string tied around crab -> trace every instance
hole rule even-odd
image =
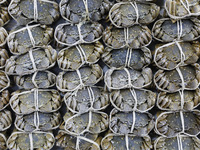
[[[94,141],[82,136],[78,135],[77,137],[76,144],[76,148],[74,149],[79,150],[81,150],[79,146],[80,142],[80,140],[83,140],[89,143],[93,144],[99,149],[100,149],[99,145]]]

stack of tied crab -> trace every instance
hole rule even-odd
[[[200,65],[197,63],[200,55],[200,44],[197,40],[200,36],[200,20],[196,16],[200,15],[200,2],[197,0],[166,0],[164,5],[168,18],[161,19],[156,22],[155,23],[152,30],[152,34],[154,39],[163,43],[155,45],[154,62],[158,69],[154,76],[154,81],[156,88],[160,91],[157,98],[157,106],[162,112],[157,115],[155,126],[155,132],[161,136],[155,140],[154,149],[156,150],[167,149],[165,150],[178,149],[187,150],[185,149],[195,150],[200,149],[200,141],[197,136],[200,131],[200,111],[196,109],[200,103],[200,91],[199,87],[200,79]]]

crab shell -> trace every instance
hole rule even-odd
[[[99,82],[103,77],[103,71],[99,65],[98,64],[94,64],[90,66],[87,66],[83,67],[78,70],[74,71],[62,72],[59,73],[57,77],[56,85],[58,89],[59,90],[63,92],[75,91],[75,90],[83,88],[85,86],[92,86]]]
[[[7,141],[7,147],[11,150],[31,150],[31,146],[34,149],[42,149],[49,150],[54,146],[55,140],[54,136],[51,132],[47,132],[37,131],[32,133],[20,132],[13,132],[10,136]]]
[[[67,46],[73,46],[78,44],[87,43],[92,43],[97,41],[101,39],[103,31],[104,30],[102,25],[100,23],[94,22],[90,22],[82,23],[82,22],[76,25],[72,25],[68,23],[60,24],[56,27],[54,35],[54,38],[58,44],[64,45]]]
[[[7,139],[4,133],[0,133],[0,149],[2,150],[6,150],[7,148],[6,143]]]
[[[10,80],[8,76],[5,72],[0,70],[0,92],[1,92],[6,89],[10,86]]]
[[[0,47],[3,47],[4,49],[6,42],[6,41],[8,34],[6,30],[4,29],[6,28],[0,27]]]
[[[117,110],[126,112],[135,111],[135,110],[139,112],[144,112],[148,111],[154,107],[156,99],[156,93],[152,92],[153,91],[143,89],[139,90],[129,89],[124,89],[120,90],[113,90],[110,94],[110,100],[112,104]],[[138,106],[135,106],[136,105]]]
[[[169,17],[173,19],[181,19],[192,16],[196,16],[200,15],[200,4],[199,0],[180,0],[182,1],[178,0],[166,0],[164,5],[165,9],[166,10]]]
[[[116,0],[116,2],[156,2],[158,0]]]
[[[184,133],[188,135],[195,136],[199,134],[200,132],[200,111],[198,110],[191,110],[193,111],[189,111],[171,112],[165,112],[160,114],[156,120],[155,127],[155,129],[156,133],[162,136],[167,137],[172,137],[177,135],[181,133]]]
[[[147,46],[151,43],[152,39],[151,32],[147,26],[138,25],[134,25],[134,26],[127,28],[118,28],[111,26],[109,26],[104,30],[102,38],[105,44],[109,47],[115,49],[119,49],[125,47],[136,49],[143,48],[141,47]]]
[[[59,130],[57,135],[56,138],[56,146],[58,146],[66,149],[75,150],[79,148],[81,150],[90,150],[88,149],[95,150],[100,150],[100,146],[99,141],[98,134],[92,134],[87,132],[80,136],[72,135],[67,132],[63,130]]]
[[[9,59],[9,56],[6,49],[0,48],[0,69],[4,68],[6,63],[6,60]]]
[[[131,49],[126,47],[118,49],[114,49],[107,47],[105,49],[105,53],[103,53],[101,57],[105,64],[111,68],[112,67],[119,68],[123,68],[127,67],[131,69],[138,70],[140,70],[145,67],[149,65],[151,62],[152,57],[151,52],[148,48],[144,47],[140,49]],[[129,60],[129,64],[128,62]]]
[[[14,79],[15,83],[21,88],[25,89],[29,90],[27,89],[40,88],[49,88],[54,86],[56,82],[56,76],[55,74],[51,72],[46,70],[47,71],[38,71],[34,73],[29,75],[19,76],[15,76]]]
[[[139,88],[148,87],[152,82],[152,70],[149,68],[144,68],[140,71],[129,69],[125,69],[127,68],[122,69],[110,68],[105,74],[104,79],[106,86],[110,89],[116,89],[114,90],[129,88],[134,88],[138,89]]]
[[[45,112],[43,113],[48,113],[57,111],[61,107],[62,103],[62,100],[60,95],[58,91],[57,90],[49,89],[33,89],[29,91],[17,91],[13,93],[12,92],[12,96],[10,100],[10,105],[14,112],[19,115],[29,114],[35,112],[33,111]],[[38,106],[38,110],[37,108]]]
[[[180,110],[182,109],[181,106],[181,93],[179,92],[173,93],[161,92],[158,94],[157,103],[157,107],[162,110],[171,110],[175,111]],[[188,90],[183,91],[184,101],[183,107],[183,110],[192,110],[197,107],[199,106],[200,102],[200,90],[199,88],[193,91],[186,91]]]
[[[64,97],[64,100],[67,107],[71,112],[76,113],[82,113],[86,112],[90,110],[98,111],[103,110],[108,107],[108,106],[110,103],[109,99],[109,95],[107,91],[102,87],[93,86],[91,87],[84,87],[83,89],[79,89],[73,92],[67,92]]]
[[[77,1],[71,0],[61,0],[60,5],[59,4],[60,8],[61,15],[63,18],[71,23],[75,24],[86,21],[86,20],[97,21],[101,20],[106,14],[110,9],[113,4],[114,3],[109,1],[111,0],[97,0],[99,1],[93,0],[86,0],[88,1],[82,0],[75,0]]]
[[[7,110],[4,110],[0,111],[0,131],[4,131],[8,129],[8,127],[9,129],[12,123],[12,119],[11,112]]]
[[[153,22],[157,17],[159,15],[160,7],[155,4],[151,3],[147,3],[135,2],[134,3],[130,2],[121,2],[119,3],[115,3],[117,4],[113,5],[109,12],[109,18],[112,24],[117,27],[120,28],[129,27],[139,23],[142,24],[149,24]]]
[[[167,71],[161,70],[159,70],[155,73],[154,78],[154,82],[157,88],[162,91],[167,92],[173,93],[178,91],[182,89],[187,90],[194,90],[198,88],[200,80],[200,68],[199,64],[195,63],[196,64],[185,66],[184,66],[177,68],[174,70]],[[182,82],[181,76],[182,76],[183,80]]]
[[[142,113],[138,112],[121,112],[114,108],[111,112],[110,114],[109,125],[109,129],[115,134],[133,134],[139,136],[144,136],[148,135],[150,131],[154,128],[154,118],[150,113],[146,112]]]
[[[54,49],[49,45],[50,46],[35,48],[33,48],[28,52],[24,54],[17,56],[11,56],[10,59],[7,60],[5,68],[6,73],[7,73],[10,75],[24,75],[31,74],[37,71],[41,71],[47,69],[48,69],[54,66],[56,62],[57,56],[57,51]]]
[[[107,130],[108,128],[108,116],[107,114],[103,112],[94,111],[90,111],[85,113],[79,114],[81,113],[73,115],[72,113],[66,113],[64,117],[65,125],[64,124],[64,129],[71,134],[80,135],[86,132],[88,132],[94,134],[98,134],[103,132]]]
[[[10,94],[8,90],[5,90],[1,92],[0,95],[0,111],[4,110],[9,104],[10,96]]]
[[[157,66],[161,69],[166,70],[172,70],[180,66],[182,66],[196,63],[198,61],[200,54],[200,44],[198,41],[190,42],[175,42],[177,41],[162,45],[156,45],[157,48],[156,48],[154,57],[154,61]]]
[[[57,60],[59,68],[65,71],[75,70],[78,69],[86,64],[90,64],[89,65],[96,63],[100,58],[101,53],[102,54],[104,50],[104,46],[98,40],[97,42],[90,44],[84,44],[78,45],[71,47],[62,49],[58,54],[58,56]]]
[[[168,150],[177,149],[181,149],[181,146],[183,150],[196,150],[200,149],[200,141],[198,137],[194,136],[190,136],[182,134],[183,135],[179,135],[174,137],[168,138],[160,136],[156,141],[154,145],[154,150],[164,150],[162,149]]]
[[[12,0],[8,8],[8,11],[12,18],[16,20],[19,24],[24,25],[25,25],[31,22],[37,22],[41,24],[51,25],[51,24],[59,18],[59,7],[57,3],[53,0],[34,0]],[[36,2],[37,11],[35,13],[35,6],[34,1]],[[37,14],[37,18],[36,16]]]
[[[4,6],[1,6],[0,9],[0,15],[1,13],[0,20],[0,27],[1,27],[5,25],[10,21],[10,16],[8,12],[8,8]]]
[[[15,31],[10,32],[7,39],[8,46],[12,54],[18,55],[26,53],[33,47],[40,47],[49,44],[53,37],[53,28],[51,28],[45,25],[35,24],[37,25],[27,25],[27,26],[22,28]]]
[[[174,22],[169,18],[165,18],[157,21],[156,22],[153,27],[152,32],[152,36],[157,40],[163,42],[171,42],[175,40],[176,39],[183,41],[192,41],[198,39],[200,36],[200,20],[196,18],[186,19],[182,19],[184,20]]]
[[[118,135],[110,133],[110,134],[107,135],[102,139],[101,144],[102,150],[114,150],[118,149],[123,150],[151,150],[153,147],[151,143],[151,138],[148,136],[136,136],[131,134],[123,135]]]
[[[35,113],[33,113],[26,115],[17,115],[14,123],[16,128],[20,131],[29,132],[33,132],[38,130],[47,131],[53,130],[57,128],[58,128],[61,123],[61,116],[59,112],[49,113],[33,112]]]

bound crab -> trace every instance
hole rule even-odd
[[[0,69],[4,68],[7,60],[9,57],[9,56],[6,49],[0,48]]]
[[[102,25],[100,23],[94,22],[87,22],[85,23],[80,23],[76,25],[72,25],[68,23],[60,24],[56,27],[54,35],[54,37],[57,43],[66,46],[73,46],[78,44],[87,43],[92,43],[97,41],[100,39],[101,39],[103,31],[104,30]]]
[[[77,45],[72,47],[66,48],[62,50],[58,53],[58,57],[57,60],[59,68],[60,68],[65,71],[74,70],[78,69],[86,64],[90,64],[90,65],[95,63],[100,59],[100,55],[102,54],[104,50],[104,46],[98,41],[97,42],[90,44],[85,44]]]
[[[57,90],[49,89],[33,89],[29,91],[17,91],[13,93],[12,92],[12,96],[10,100],[10,105],[14,112],[19,115],[29,114],[34,112],[35,111],[43,112],[45,113],[54,112],[61,108],[62,102],[62,100],[58,91]]]
[[[56,82],[56,75],[53,73],[49,71],[38,71],[34,73],[29,75],[19,76],[15,76],[14,79],[15,83],[21,88],[25,89],[29,90],[27,89],[40,88],[49,88],[54,86]]]
[[[142,136],[137,136],[130,134],[122,135],[118,135],[110,133],[111,134],[108,134],[103,138],[101,142],[101,146],[103,150],[112,150],[116,149],[125,150],[135,150],[133,149],[142,150],[151,150],[153,147],[151,143],[151,138],[149,136],[145,136],[141,137]]]
[[[3,110],[1,111],[0,112],[0,119],[1,117],[0,124],[0,131],[4,131],[8,129],[8,127],[9,129],[12,123],[12,119],[11,112],[7,110]]]
[[[10,80],[8,76],[5,72],[0,70],[0,92],[1,92],[10,86]]]
[[[103,53],[101,57],[104,62],[108,66],[111,68],[112,67],[119,68],[123,68],[127,67],[131,69],[140,70],[145,67],[149,65],[151,62],[152,57],[151,52],[148,48],[144,47],[140,49],[133,49],[125,47],[120,49],[116,49],[112,50],[114,49],[107,47],[105,49],[105,53]]]
[[[127,28],[118,28],[111,26],[109,26],[104,30],[103,35],[103,40],[106,45],[111,48],[116,49],[127,47],[135,49],[143,48],[141,47],[147,46],[151,43],[152,39],[151,32],[147,26],[135,25],[134,26]]]
[[[150,68],[144,68],[140,71],[129,69],[126,68],[122,69],[110,68],[105,74],[104,79],[106,86],[110,89],[117,89],[134,88],[141,88],[149,86],[152,82],[152,72]]]
[[[111,92],[110,96],[110,100],[112,104],[117,110],[127,112],[134,111],[145,112],[153,108],[155,104],[156,98],[156,93],[152,92],[153,91],[143,89],[139,90],[129,89],[123,89],[121,90],[115,90]]]
[[[8,60],[5,67],[5,71],[10,75],[25,75],[33,73],[37,71],[39,71],[47,69],[52,67],[55,65],[57,57],[57,53],[55,49],[54,50],[51,46],[47,46],[45,47],[33,48],[26,53],[18,56],[11,56]]]
[[[110,9],[113,4],[114,3],[109,0],[102,0],[98,1],[94,0],[75,0],[77,1],[71,0],[61,0],[60,4],[60,8],[61,16],[65,19],[71,23],[75,23],[75,24],[88,20],[94,21],[98,21],[102,19],[107,13]]]
[[[6,28],[0,27],[0,47],[4,48],[6,43],[6,39],[8,35],[7,31],[4,29]]]
[[[187,90],[193,90],[197,89],[199,85],[200,79],[199,72],[200,74],[200,68],[199,64],[194,64],[192,65],[191,65],[179,67],[174,70],[169,71],[159,70],[155,73],[154,78],[154,82],[157,88],[162,91],[167,92],[172,92],[170,93],[176,92],[182,89]]]
[[[7,141],[6,134],[4,133],[0,133],[0,149],[5,150],[7,149],[6,142]]]
[[[26,53],[33,47],[38,47],[46,45],[48,45],[53,37],[53,28],[48,27],[45,25],[35,24],[37,25],[27,25],[27,26],[11,32],[8,36],[7,41],[8,46],[12,54],[13,54],[17,55]]]
[[[175,40],[175,39],[183,41],[192,41],[198,39],[200,36],[200,20],[196,19],[198,18],[185,19],[174,22],[169,18],[165,18],[157,21],[154,25],[152,29],[152,36],[157,40],[163,42],[171,42]]]
[[[6,24],[10,21],[10,16],[8,12],[8,8],[5,6],[1,6],[0,9],[0,15],[1,13],[0,20],[0,27],[4,26]]]
[[[20,132],[13,132],[10,136],[7,141],[7,147],[11,150],[16,150],[14,149],[21,150],[38,149],[42,149],[49,150],[54,146],[55,140],[54,135],[50,132],[45,132],[37,131],[32,133]]]
[[[12,0],[8,8],[9,13],[19,24],[24,25],[25,25],[31,22],[37,22],[41,24],[51,25],[51,24],[59,18],[59,7],[57,3],[53,0]]]
[[[139,136],[144,136],[148,135],[150,131],[154,128],[154,119],[152,115],[150,113],[146,112],[142,113],[133,111],[134,112],[121,112],[114,108],[111,112],[110,115],[109,125],[109,129],[115,134],[133,134]]]
[[[59,112],[49,113],[33,112],[35,113],[33,113],[26,115],[17,115],[14,123],[16,128],[20,131],[28,132],[32,132],[40,130],[43,131],[48,131],[53,130],[59,127],[59,126],[61,122],[61,116]]]
[[[172,70],[178,67],[182,66],[196,63],[198,61],[200,54],[200,44],[198,41],[190,42],[179,42],[175,41],[164,45],[156,45],[156,48],[154,56],[154,61],[156,65],[157,66],[161,69],[166,70]]]
[[[60,91],[65,92],[74,91],[81,88],[85,86],[92,86],[99,82],[103,77],[103,71],[99,65],[97,64],[93,64],[95,65],[87,66],[83,67],[78,70],[75,71],[61,72],[58,74],[56,84],[57,87]]]
[[[135,2],[119,2],[112,6],[112,7],[109,12],[109,18],[112,24],[117,27],[120,28],[128,27],[132,26],[136,24],[149,24],[153,22],[157,17],[159,15],[160,7],[155,4],[151,3]]]
[[[8,90],[5,90],[1,92],[0,95],[0,111],[5,109],[9,104],[10,96],[10,94]]]
[[[90,110],[99,111],[105,109],[109,104],[109,95],[107,91],[102,87],[93,86],[91,87],[84,87],[83,89],[79,89],[73,92],[67,92],[64,97],[64,100],[67,107],[71,112],[76,113],[82,113],[86,112]]]

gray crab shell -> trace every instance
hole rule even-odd
[[[6,89],[10,86],[10,80],[8,76],[5,72],[0,70],[0,92],[1,92]]]
[[[9,104],[10,96],[10,94],[8,90],[5,90],[1,92],[0,95],[0,111],[5,109]]]
[[[4,48],[6,43],[6,41],[8,34],[6,30],[4,29],[6,28],[0,27],[0,47]]]
[[[0,121],[0,131],[4,131],[8,129],[8,127],[9,129],[12,123],[12,119],[11,112],[9,110],[3,109],[5,110],[0,111],[0,116],[1,120]]]

